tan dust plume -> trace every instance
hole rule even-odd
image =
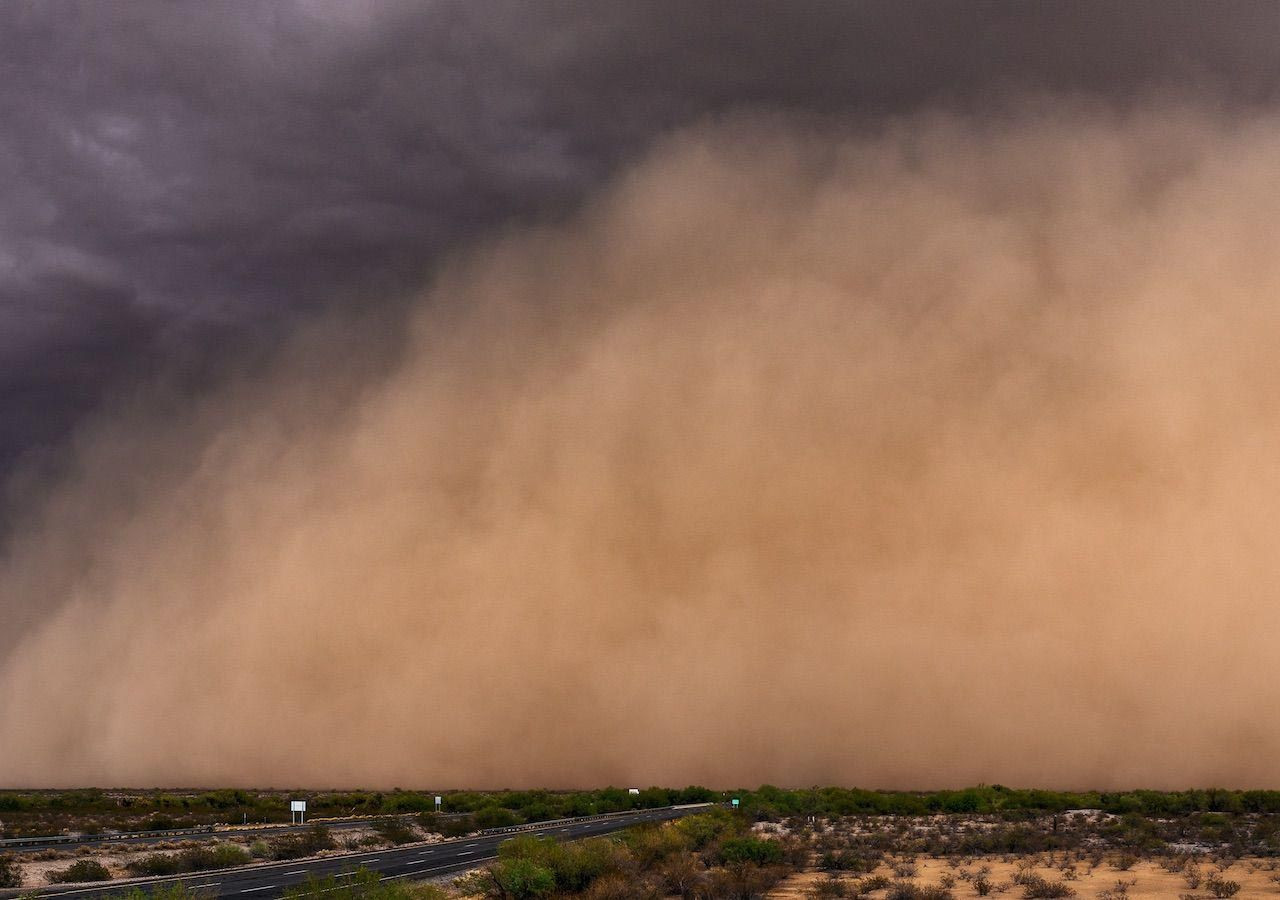
[[[1280,614],[1280,121],[1228,121],[1183,107],[1121,116],[1063,106],[1062,113],[1017,115],[1000,126],[921,116],[859,138],[780,119],[743,117],[672,136],[567,225],[514,233],[454,260],[420,304],[402,362],[333,399],[342,335],[319,336],[260,383],[237,384],[171,423],[128,412],[82,436],[81,467],[30,520],[0,572],[0,601],[48,610],[0,665],[0,784],[522,785],[831,783],[915,787],[991,782],[1053,786],[1275,786],[1280,780],[1280,682],[1274,677]]]

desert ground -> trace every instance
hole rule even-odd
[[[1242,898],[1280,897],[1280,859],[1250,858],[1214,863],[1207,860],[1193,861],[1181,871],[1172,871],[1160,861],[1141,859],[1122,871],[1106,861],[1101,866],[1067,863],[1068,868],[1042,855],[958,860],[926,858],[888,862],[865,874],[829,873],[811,867],[789,877],[767,895],[776,900],[840,896],[827,882],[838,879],[849,897],[883,898],[892,896],[889,886],[860,894],[855,887],[870,875],[922,887],[948,888],[954,898],[982,896],[974,886],[974,877],[982,871],[992,886],[987,896],[1017,898],[1036,895],[1017,882],[1025,879],[1023,872],[1038,875],[1050,884],[1061,883],[1079,898],[1136,898],[1208,898],[1221,895]],[[1215,873],[1223,887],[1219,895],[1212,892],[1209,880]],[[895,868],[909,866],[916,873],[904,879],[895,873]],[[1230,895],[1232,881],[1240,886],[1237,892]],[[904,899],[912,896],[904,890]]]

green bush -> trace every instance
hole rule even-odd
[[[659,862],[671,857],[686,853],[691,849],[691,843],[682,832],[673,827],[663,827],[652,825],[646,825],[628,829],[623,835],[623,841],[634,856],[641,868],[648,868]]]
[[[271,859],[284,860],[312,856],[323,850],[335,849],[336,845],[329,829],[322,826],[314,826],[305,832],[280,836],[269,843]]]
[[[128,863],[127,868],[131,874],[141,876],[166,876],[214,869],[229,868],[247,864],[251,858],[250,853],[238,844],[222,843],[211,847],[190,848],[175,854],[152,854]]]
[[[385,841],[398,845],[414,842],[420,839],[417,833],[402,820],[381,820],[374,827],[378,837]]]
[[[524,835],[502,844],[499,849],[500,861],[504,863],[520,860],[531,863],[552,873],[554,889],[563,892],[576,893],[584,890],[596,879],[603,875],[618,872],[621,867],[621,858],[626,852],[622,845],[606,839],[592,839],[563,845],[553,839]]]
[[[432,829],[447,838],[459,837],[469,834],[477,829],[472,817],[468,815],[454,817],[439,817]]]
[[[521,824],[522,820],[510,810],[499,806],[487,806],[475,812],[471,819],[475,830],[494,828],[508,827]]]
[[[556,887],[556,878],[552,870],[526,858],[505,859],[491,868],[492,877],[504,896],[520,900],[545,896],[553,892]]]
[[[728,864],[746,862],[752,862],[762,866],[775,865],[782,862],[784,853],[782,846],[776,841],[749,836],[725,839],[720,847],[719,856],[722,861]]]
[[[61,883],[94,882],[111,880],[112,876],[108,870],[98,861],[85,858],[74,863],[66,869],[50,871],[46,876],[47,881],[54,884]]]
[[[727,811],[719,809],[707,813],[684,817],[676,822],[673,827],[689,842],[690,848],[696,851],[701,850],[723,835],[738,832],[743,825]]]

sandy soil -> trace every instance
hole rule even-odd
[[[1106,863],[1091,871],[1087,864],[1076,866],[1077,879],[1066,882],[1076,891],[1076,896],[1084,899],[1100,897],[1103,891],[1115,889],[1117,881],[1133,882],[1124,896],[1136,900],[1173,899],[1188,894],[1203,898],[1213,896],[1203,887],[1193,891],[1182,874],[1166,872],[1158,863],[1140,861],[1126,871],[1119,871]],[[1280,859],[1242,859],[1231,864],[1220,876],[1224,879],[1241,884],[1237,899],[1280,897]],[[922,885],[938,885],[944,873],[958,874],[963,868],[974,872],[981,866],[990,866],[989,880],[1002,885],[1010,883],[1013,876],[1026,861],[980,860],[954,868],[947,861],[920,857],[915,862],[918,873],[913,882]],[[808,897],[812,885],[827,878],[826,872],[805,871],[786,880],[769,894],[770,898],[797,900]],[[953,893],[957,900],[978,896],[966,881],[957,880]],[[1040,865],[1033,870],[1049,881],[1062,880],[1062,871]],[[1005,891],[991,893],[992,898],[1021,898],[1023,889],[1011,884]],[[1203,876],[1218,871],[1217,867],[1207,861],[1198,866]],[[882,864],[875,873],[893,877],[892,871]],[[867,896],[882,898],[887,891],[879,890]],[[844,874],[843,879],[853,882],[858,877]]]

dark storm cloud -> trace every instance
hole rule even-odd
[[[814,3],[130,3],[8,3],[0,11],[0,178],[0,326],[0,464],[6,468],[21,451],[52,442],[112,388],[158,371],[199,379],[252,351],[269,351],[301,315],[336,302],[386,308],[420,283],[440,249],[471,239],[504,220],[562,210],[661,131],[723,109],[763,105],[876,117],[934,103],[981,106],[1010,91],[1066,88],[1122,98],[1145,88],[1209,91],[1234,104],[1266,101],[1275,88],[1278,9],[1272,4],[1202,4]]]

